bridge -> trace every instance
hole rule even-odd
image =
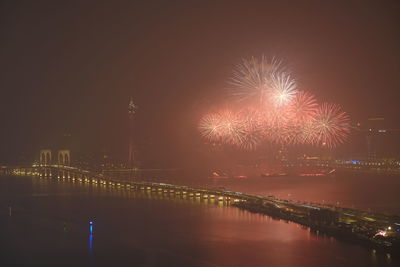
[[[160,192],[166,194],[171,194],[178,195],[190,198],[211,199],[224,202],[232,203],[249,200],[254,198],[253,196],[231,191],[196,188],[192,188],[188,186],[175,185],[164,183],[160,183],[140,181],[136,181],[127,179],[123,179],[107,176],[102,173],[97,173],[90,171],[84,170],[74,167],[62,165],[40,165],[24,166],[0,166],[0,173],[11,175],[28,176],[32,176],[42,178],[49,178],[74,182],[100,185],[106,187],[133,190],[143,190],[149,192]]]
[[[208,200],[233,205],[246,210],[271,216],[276,218],[295,222],[313,229],[365,244],[369,246],[387,251],[400,248],[400,217],[340,207],[317,203],[299,202],[293,202],[288,200],[278,199],[272,196],[267,196],[252,195],[234,191],[204,188],[194,188],[189,186],[121,179],[116,178],[102,173],[98,173],[69,166],[57,164],[39,164],[41,165],[11,166],[0,166],[0,173],[11,175],[20,175],[74,182],[81,184],[97,185],[106,188],[116,188],[122,190],[139,190],[150,194],[154,193],[183,198],[192,199]]]

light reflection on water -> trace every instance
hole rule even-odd
[[[222,187],[228,190],[236,191],[266,196],[271,195],[280,198],[295,201],[306,201],[343,206],[347,207],[380,212],[388,212],[400,215],[400,194],[397,193],[400,186],[400,175],[358,173],[341,171],[332,177],[305,177],[295,176],[273,177],[262,178],[260,177],[251,177],[247,179],[205,179],[207,182],[207,186],[217,188]],[[178,179],[170,181],[182,184],[194,184],[190,179]]]
[[[10,221],[1,220],[5,235],[0,240],[1,247],[8,256],[0,260],[10,263],[68,266],[236,266],[393,266],[399,265],[398,258],[369,250],[354,244],[344,243],[322,234],[312,233],[309,229],[294,223],[274,219],[270,217],[251,213],[213,201],[196,199],[185,199],[179,196],[108,188],[83,184],[32,178],[1,178],[0,183],[0,206],[3,210],[11,202],[14,211]],[[88,234],[88,222],[93,218],[96,224],[95,234]],[[68,224],[68,231],[62,231],[64,221]],[[0,212],[3,219],[7,212]]]

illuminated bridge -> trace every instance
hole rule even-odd
[[[137,181],[116,178],[93,172],[73,167],[61,165],[34,165],[32,166],[4,166],[0,167],[0,171],[4,174],[15,175],[33,176],[43,178],[51,178],[61,180],[69,180],[74,182],[101,185],[107,187],[134,190],[141,190],[149,192],[155,192],[167,194],[172,194],[190,198],[211,199],[231,203],[253,200],[257,197],[236,192],[221,190],[217,190],[196,188],[192,188],[187,186],[173,185],[164,183],[160,183]]]
[[[314,203],[296,202],[269,197],[246,194],[238,192],[205,188],[194,188],[187,186],[121,179],[73,167],[62,165],[33,165],[31,166],[0,166],[0,172],[4,174],[30,176],[76,182],[82,184],[96,185],[107,188],[115,188],[123,190],[139,190],[150,194],[154,193],[190,199],[208,200],[233,205],[246,210],[271,216],[276,218],[295,222],[314,230],[319,231],[387,251],[400,250],[400,217],[345,208]]]

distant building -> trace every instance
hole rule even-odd
[[[358,122],[355,128],[352,140],[350,145],[353,146],[353,155],[362,158],[370,159],[381,158],[400,157],[400,129],[393,127],[382,117],[372,117],[363,122]]]

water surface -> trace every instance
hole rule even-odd
[[[0,181],[0,249],[1,253],[0,266],[298,266],[302,267],[339,266],[398,266],[399,262],[395,255],[376,253],[359,245],[342,242],[330,237],[314,233],[296,224],[278,220],[215,203],[169,197],[158,194],[146,194],[142,192],[105,189],[99,186],[90,186],[66,182],[26,177],[11,177],[1,176]],[[94,220],[94,234],[90,236],[88,221]],[[8,205],[12,205],[12,216],[9,216]]]

